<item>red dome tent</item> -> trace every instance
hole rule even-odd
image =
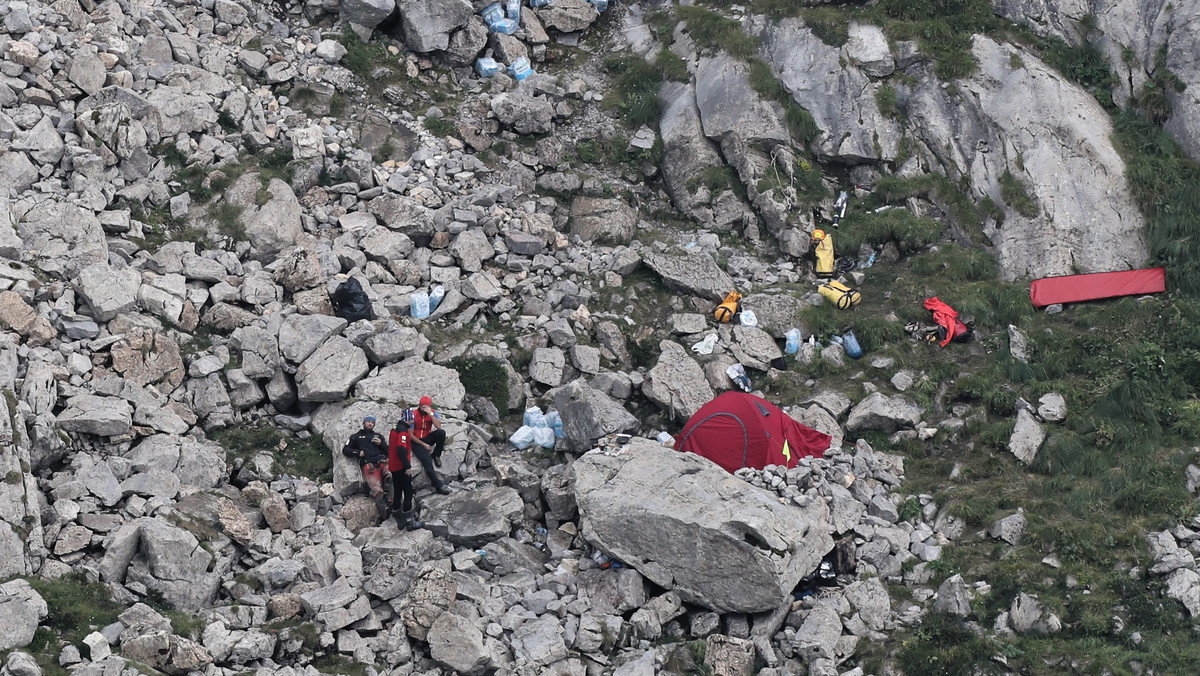
[[[706,404],[690,418],[677,438],[676,448],[681,451],[695,453],[713,461],[731,473],[743,467],[762,468],[770,464],[794,467],[800,457],[809,456],[822,457],[831,440],[830,436],[802,425],[791,418],[775,405],[757,396],[737,391],[727,391]]]

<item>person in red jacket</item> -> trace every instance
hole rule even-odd
[[[443,484],[435,469],[441,467],[441,457],[447,435],[442,428],[440,418],[434,409],[431,396],[422,396],[419,401],[418,407],[413,411],[412,448],[437,491],[442,494],[448,494],[449,490]]]
[[[423,522],[415,520],[414,497],[414,489],[408,471],[411,467],[411,435],[409,423],[403,415],[389,434],[388,450],[389,462],[388,468],[393,478],[393,486],[399,492],[392,500],[392,513],[399,529],[413,530],[423,527]],[[398,498],[400,509],[395,509]]]

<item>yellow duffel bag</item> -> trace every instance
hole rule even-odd
[[[858,305],[861,301],[861,293],[840,282],[835,280],[830,281],[822,284],[818,288],[818,292],[826,299],[839,309],[845,310]]]

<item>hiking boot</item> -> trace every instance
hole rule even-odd
[[[441,456],[433,456],[432,461],[435,467],[440,469],[442,466]]]
[[[437,493],[443,495],[449,495],[451,492],[448,487],[443,485],[436,488]]]
[[[390,514],[391,510],[388,502],[384,496],[382,494],[374,496],[374,499],[380,518],[386,520]]]

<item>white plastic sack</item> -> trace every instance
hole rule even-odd
[[[750,310],[742,310],[739,314],[741,326],[753,327],[757,326],[757,319],[755,313]]]
[[[519,428],[510,436],[509,441],[518,449],[522,450],[527,448],[535,442],[535,433],[533,428],[524,425]]]
[[[563,438],[565,435],[562,422],[561,417],[557,411],[549,411],[545,416],[546,424],[554,431],[556,438]]]
[[[707,355],[712,353],[717,340],[717,333],[711,333],[702,340],[694,344],[691,349],[700,354]]]
[[[535,428],[547,427],[548,425],[546,418],[539,406],[535,406],[526,409],[523,418],[523,425]]]
[[[535,443],[543,448],[549,449],[554,447],[556,439],[553,429],[546,427],[542,427],[533,429]]]

